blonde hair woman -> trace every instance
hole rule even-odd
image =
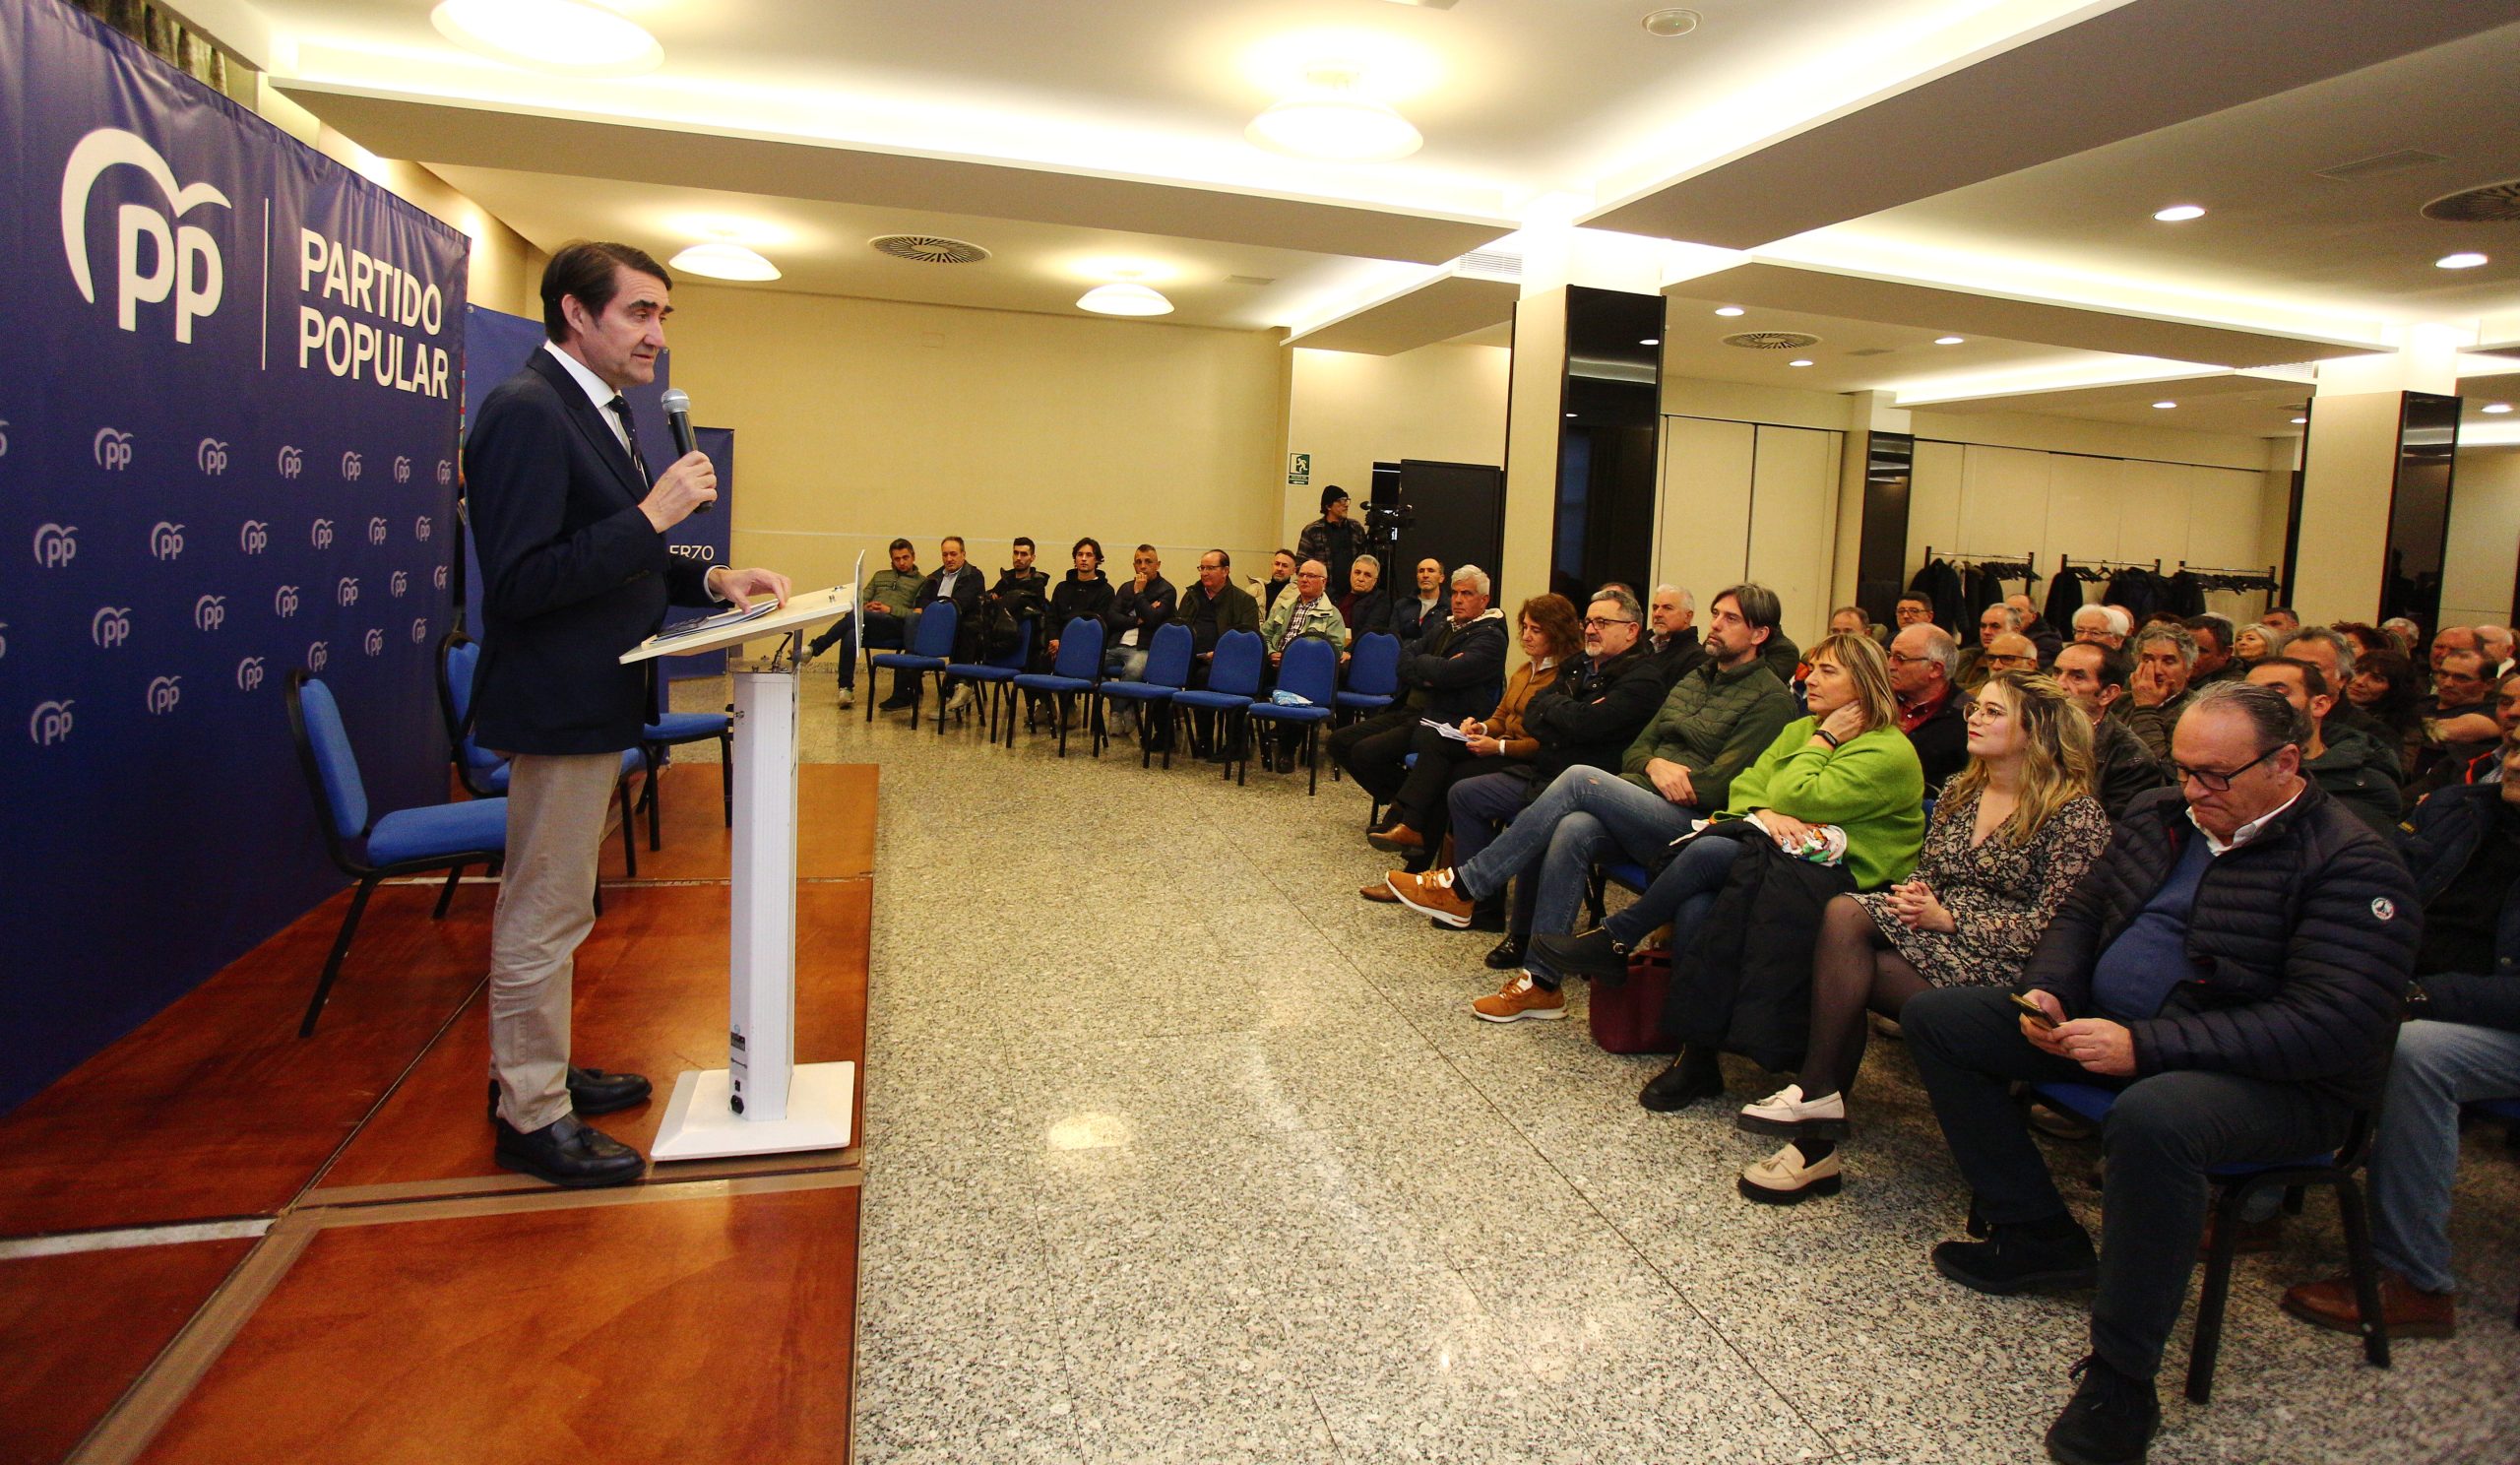
[[[1739,1189],[1752,1200],[1790,1204],[1813,1193],[1835,1194],[1842,1180],[1833,1141],[1845,1128],[1845,1093],[1856,1077],[1864,1051],[1867,1009],[1895,1018],[1910,997],[1931,986],[2012,984],[2065,896],[2099,857],[2110,834],[2108,818],[2093,795],[2094,763],[2091,722],[2057,681],[2046,674],[2009,670],[1990,677],[1968,716],[1970,764],[1945,786],[1912,876],[1882,892],[1835,897],[1825,910],[1813,965],[1809,1048],[1797,1082],[1741,1111],[1738,1125],[1749,1132],[1788,1135],[1792,1143],[1744,1172]]]

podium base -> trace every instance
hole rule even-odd
[[[854,1062],[844,1061],[797,1065],[792,1069],[787,1118],[761,1121],[733,1113],[727,1105],[731,1089],[728,1070],[691,1070],[679,1075],[650,1157],[658,1162],[847,1148],[851,1139],[853,1113]]]

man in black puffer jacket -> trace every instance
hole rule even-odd
[[[2024,1016],[2002,988],[1950,986],[1920,994],[1901,1015],[1910,1048],[1959,1167],[1973,1187],[1988,1241],[1941,1242],[1932,1258],[1942,1275],[1988,1294],[2098,1284],[2081,1386],[2047,1435],[2050,1455],[2061,1461],[2141,1461],[2160,1418],[2152,1379],[2186,1294],[2215,1166],[2285,1161],[2336,1147],[2355,1113],[2376,1105],[2422,927],[2415,882],[2393,849],[2301,775],[2307,719],[2274,688],[2220,682],[2202,692],[2173,732],[2179,786],[2139,796],[2118,822],[2109,849],[2060,908],[2026,967],[2023,994],[2045,1017]],[[2103,1130],[2108,1157],[2099,1256],[2059,1193],[2006,1086],[2014,1081],[2092,1083],[2120,1091]]]

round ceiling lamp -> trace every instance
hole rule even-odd
[[[1164,294],[1142,284],[1122,282],[1099,286],[1087,292],[1076,301],[1079,308],[1092,312],[1115,316],[1144,317],[1158,316],[1171,313],[1175,307]]]
[[[1306,72],[1307,90],[1277,102],[1256,116],[1246,127],[1245,136],[1255,144],[1291,156],[1337,161],[1376,161],[1397,159],[1418,152],[1424,140],[1418,129],[1387,104],[1356,94],[1357,72],[1347,66],[1317,66]]]
[[[745,282],[768,282],[782,278],[780,270],[762,255],[746,247],[728,242],[719,241],[691,245],[672,257],[668,267],[677,271],[713,279]]]
[[[2435,261],[2436,268],[2451,270],[2477,268],[2489,263],[2489,257],[2480,252],[2464,251],[2445,256]]]
[[[628,75],[655,69],[662,60],[662,47],[650,32],[622,15],[588,0],[442,0],[431,13],[432,24],[444,36],[476,53],[538,70],[585,75]]]
[[[2204,216],[2207,211],[2203,207],[2192,205],[2174,205],[2156,212],[2152,217],[2158,222],[2171,223],[2187,222]]]

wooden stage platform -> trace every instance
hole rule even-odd
[[[640,1186],[564,1192],[491,1165],[484,979],[495,883],[461,888],[446,921],[429,921],[435,886],[390,886],[377,895],[315,1036],[300,1041],[294,1028],[348,898],[337,895],[0,1121],[0,1465],[155,1460],[464,1461],[686,1457],[847,1458],[856,1258],[857,1151],[655,1166]],[[604,913],[577,958],[573,1043],[578,1060],[651,1075],[659,1097],[595,1123],[645,1150],[677,1072],[724,1064],[729,851],[716,765],[684,764],[666,771],[664,850],[641,853],[639,880],[622,880],[618,834],[604,847]],[[797,1061],[857,1060],[862,1087],[876,769],[819,764],[800,770]]]

